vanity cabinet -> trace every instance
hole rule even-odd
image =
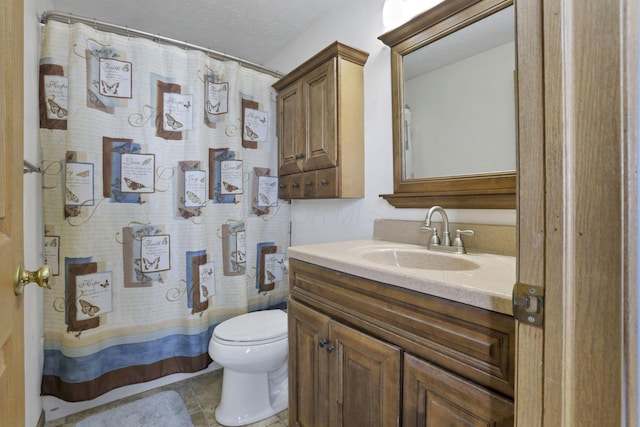
[[[273,85],[278,92],[278,115],[279,157],[278,170],[280,180],[279,197],[283,199],[334,198],[355,198],[364,196],[364,97],[363,70],[368,54],[354,48],[335,42],[291,72]]]
[[[289,339],[289,418],[291,426],[405,426],[482,425],[513,426],[514,354],[515,323],[512,317],[347,274],[290,258]]]

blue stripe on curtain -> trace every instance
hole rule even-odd
[[[192,357],[207,353],[209,342],[214,326],[200,334],[193,335],[177,334],[150,341],[124,344],[112,346],[87,356],[77,357],[67,357],[62,350],[45,350],[44,375],[57,375],[65,382],[73,383],[93,380],[110,371],[131,366],[132,354],[138,365],[148,365],[166,359],[181,356]]]

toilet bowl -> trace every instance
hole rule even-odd
[[[288,407],[288,357],[287,315],[284,311],[275,309],[248,313],[237,316],[220,323],[214,330],[209,345],[209,356],[223,368],[223,382],[220,403],[216,409],[215,416],[218,423],[228,426],[237,426],[252,423],[272,416]]]

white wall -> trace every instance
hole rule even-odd
[[[357,200],[302,200],[292,201],[292,245],[367,238],[372,236],[374,218],[385,218],[423,220],[427,209],[395,209],[378,195],[393,192],[390,51],[377,37],[387,31],[382,24],[382,12],[383,0],[352,0],[344,3],[341,8],[318,22],[290,44],[265,65],[285,73],[290,71],[331,43],[336,40],[365,51],[370,54],[364,70],[365,76],[365,198]],[[491,224],[503,224],[514,225],[516,219],[515,210],[451,210],[449,217],[451,221]]]

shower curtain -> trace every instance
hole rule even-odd
[[[277,199],[276,95],[271,86],[276,78],[231,61],[219,61],[199,51],[101,31],[86,25],[50,21],[44,26],[40,67],[40,111],[45,235],[44,256],[53,273],[45,299],[45,351],[42,393],[70,401],[87,400],[124,385],[152,380],[171,373],[202,371],[211,361],[206,350],[214,326],[229,317],[251,311],[283,306],[286,302],[288,273],[284,254],[289,243],[289,205]]]

